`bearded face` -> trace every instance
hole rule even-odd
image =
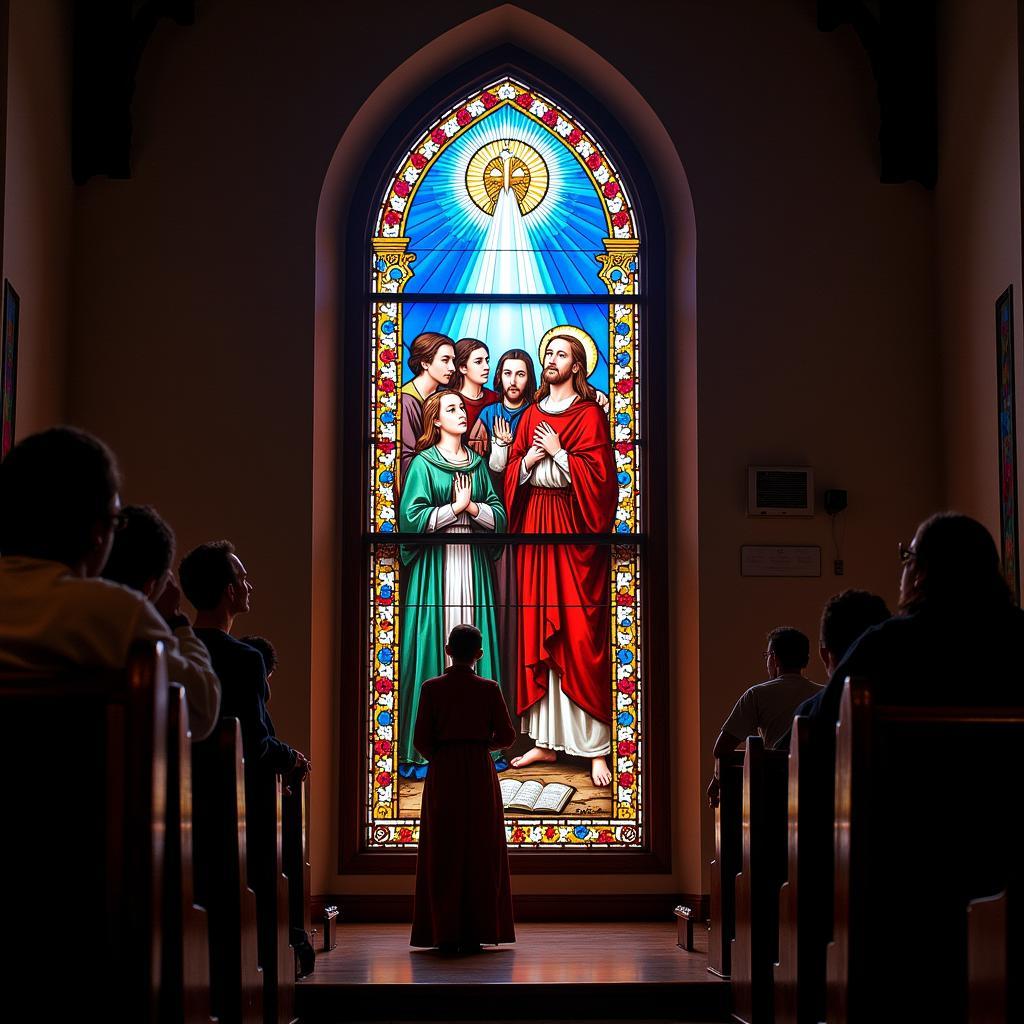
[[[569,381],[577,367],[570,347],[563,339],[555,338],[549,346],[545,358],[543,374],[543,381],[549,385],[558,385]]]

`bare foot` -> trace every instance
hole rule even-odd
[[[533,763],[551,763],[556,761],[557,756],[555,751],[535,746],[524,754],[516,757],[512,759],[511,764],[513,768],[518,768],[525,767]]]
[[[610,785],[612,776],[606,758],[602,757],[594,757],[592,760],[592,767],[591,774],[594,785],[598,787],[605,787]]]

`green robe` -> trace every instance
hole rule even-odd
[[[400,556],[405,567],[402,575],[398,714],[400,746],[399,763],[425,764],[425,760],[413,746],[413,735],[423,681],[441,675],[446,667],[445,579],[446,545],[403,545]],[[433,446],[413,457],[403,482],[399,512],[399,528],[402,532],[426,533],[433,510],[452,502],[454,474],[461,473],[471,475],[473,502],[490,506],[494,516],[494,533],[502,533],[506,527],[506,512],[494,488],[485,460],[469,449],[469,463],[453,466]],[[473,623],[482,633],[484,653],[474,669],[479,676],[499,680],[500,664],[494,597],[493,562],[501,553],[501,546],[464,545],[471,557],[473,608]]]

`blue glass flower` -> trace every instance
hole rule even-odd
[[[632,619],[626,618],[621,621],[620,625],[624,628],[629,628],[632,624]]]
[[[619,650],[617,657],[618,662],[624,665],[632,663],[634,659],[631,651],[627,650]]]
[[[389,277],[396,281],[401,279],[403,275],[403,271],[399,268],[395,268],[390,271]]]
[[[616,415],[616,423],[622,425],[628,425],[630,421],[630,416],[626,413],[620,413]]]
[[[385,484],[389,484],[393,482],[394,478],[394,475],[392,471],[385,471],[380,474],[380,481]]]
[[[630,531],[629,527],[627,523],[619,523],[616,528],[616,532],[621,533],[629,533]]]
[[[391,335],[396,329],[394,322],[390,320],[385,320],[381,326],[381,331],[386,335]]]
[[[632,714],[624,711],[620,713],[617,717],[618,724],[625,727],[631,726],[634,722],[634,718]]]
[[[390,599],[393,595],[393,588],[389,585],[383,585],[380,590],[380,596],[385,599]]]
[[[616,325],[616,332],[620,335],[628,335],[630,332],[630,328],[628,324],[621,322]]]
[[[622,279],[622,274],[620,270],[616,269],[611,272],[610,276],[613,281],[618,281]]]
[[[620,472],[617,477],[619,484],[625,486],[630,482],[630,475],[626,472]]]
[[[389,424],[394,422],[395,416],[393,412],[387,411],[382,414],[380,418],[382,423]]]
[[[589,834],[589,828],[582,825],[578,825],[573,830],[575,836],[579,839],[585,839]]]
[[[637,268],[637,264],[635,260],[631,260],[628,265],[628,269],[634,273]]]
[[[616,363],[620,366],[627,366],[631,360],[630,354],[626,352],[619,352],[616,357]]]
[[[377,657],[378,661],[385,665],[390,664],[393,660],[393,654],[391,650],[387,648],[383,648],[378,654]]]
[[[383,726],[387,726],[391,725],[393,721],[393,717],[391,712],[386,710],[380,712],[377,717],[378,723]]]
[[[387,266],[386,262],[382,259],[378,259],[375,265],[377,270],[383,272]]]
[[[393,532],[394,527],[392,523],[388,522],[382,523],[380,528],[381,532]]]

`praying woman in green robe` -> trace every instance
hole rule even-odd
[[[501,555],[500,545],[455,544],[403,545],[401,552],[402,565],[399,682],[399,774],[406,778],[423,778],[426,772],[424,759],[413,746],[413,731],[417,716],[422,682],[442,674],[447,667],[445,644],[454,625],[474,625],[483,636],[483,653],[475,669],[480,676],[499,680],[500,664],[494,597],[493,561]],[[456,391],[436,391],[423,405],[423,430],[403,482],[399,510],[399,530],[410,533],[442,533],[453,536],[483,531],[500,534],[506,527],[506,512],[494,488],[486,461],[462,443],[468,416],[461,396]]]

